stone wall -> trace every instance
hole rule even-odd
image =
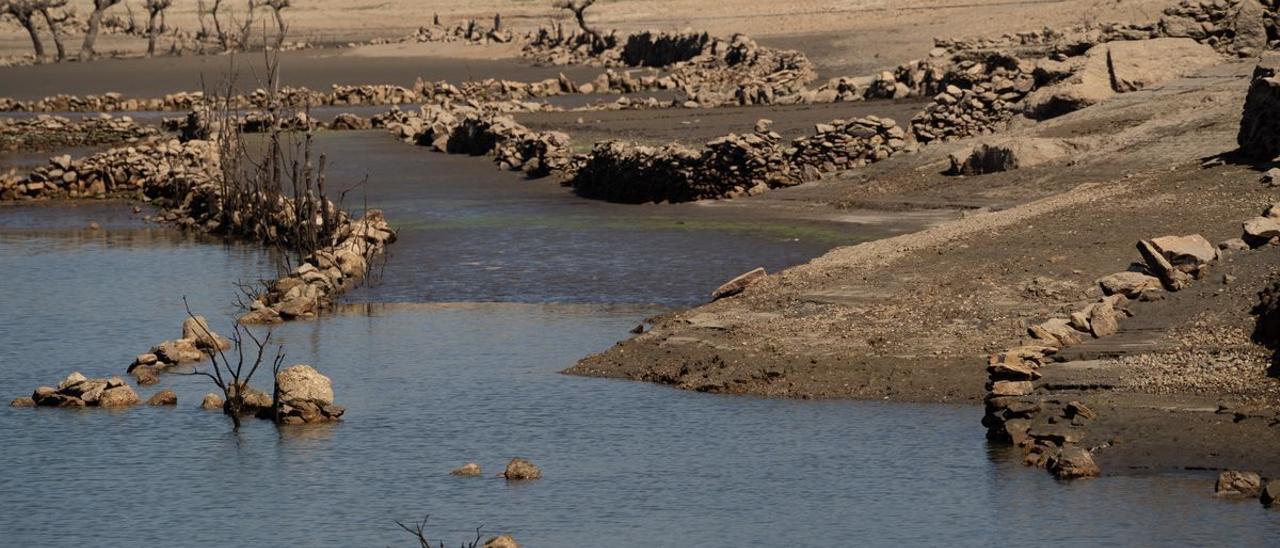
[[[0,151],[13,150],[32,151],[50,148],[60,148],[130,142],[156,136],[160,132],[154,128],[138,124],[130,117],[113,117],[107,113],[74,120],[58,116],[40,115],[33,118],[0,118]]]

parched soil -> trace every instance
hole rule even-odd
[[[978,403],[984,394],[986,356],[1023,342],[1029,325],[1076,310],[1101,295],[1094,280],[1138,262],[1137,240],[1171,234],[1202,234],[1213,243],[1240,236],[1242,220],[1259,215],[1277,193],[1258,181],[1260,166],[1232,164],[1202,168],[1203,159],[1232,151],[1251,62],[1226,64],[1154,89],[1128,94],[1060,118],[1016,129],[1004,137],[1073,136],[1090,144],[1085,152],[1038,167],[972,177],[945,177],[946,155],[973,142],[934,146],[814,185],[773,192],[759,199],[813,200],[835,207],[965,208],[965,217],[916,233],[834,250],[808,263],[771,276],[740,295],[654,319],[648,331],[573,366],[568,373],[652,381],[707,392],[810,398],[853,398]],[[1231,466],[1280,471],[1280,440],[1272,426],[1280,383],[1267,375],[1270,355],[1247,339],[1256,292],[1274,276],[1275,248],[1264,248],[1227,257],[1197,286],[1161,301],[1137,303],[1119,335],[1069,350],[1062,365],[1046,367],[1046,383],[1062,374],[1061,396],[1085,401],[1101,413],[1086,442],[1101,448],[1095,456],[1106,471]],[[1252,415],[1232,423],[1239,407]]]

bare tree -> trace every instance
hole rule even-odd
[[[156,41],[160,34],[165,30],[164,18],[164,12],[172,6],[172,0],[145,0],[145,7],[148,13],[148,24],[147,28],[148,42],[147,57],[154,57]]]
[[[36,25],[36,16],[44,3],[40,0],[0,0],[0,16],[7,16],[12,18],[28,32],[33,46],[36,62],[42,62],[45,54],[43,44]]]
[[[598,43],[602,40],[600,34],[588,25],[585,18],[585,11],[593,5],[596,0],[557,0],[552,7],[571,11],[575,17],[579,26],[584,32],[592,37],[593,41]]]
[[[426,532],[427,523],[430,515],[428,515],[418,522],[408,525],[399,521],[395,521],[396,525],[414,537],[419,542],[419,548],[445,548],[445,544],[442,540],[438,544],[433,545]],[[481,532],[482,527],[477,527],[475,539],[469,542],[465,542],[461,543],[461,548],[477,548],[480,546]]]
[[[66,51],[61,32],[61,27],[68,24],[73,18],[73,13],[66,8],[67,0],[42,0],[40,7],[40,12],[50,32],[55,45],[57,63],[66,60]]]
[[[91,59],[95,56],[94,45],[98,36],[102,21],[105,11],[121,2],[123,0],[93,0],[94,9],[89,18],[87,31],[79,56],[82,61]]]
[[[236,38],[236,47],[243,49],[247,49],[257,8],[259,5],[257,0],[247,0],[247,12],[244,20],[238,25],[238,34]],[[232,13],[232,23],[235,24],[234,15]]]
[[[207,369],[196,366],[182,374],[209,377],[225,396],[224,412],[232,418],[234,429],[238,431],[241,426],[241,415],[253,408],[246,405],[246,397],[249,393],[250,383],[254,375],[265,362],[273,333],[269,331],[261,338],[248,329],[236,322],[233,329],[230,351],[234,354],[234,359],[228,356],[226,351],[220,349],[210,355],[211,368]],[[273,377],[279,372],[285,357],[283,346],[276,346],[275,354],[270,361]],[[194,322],[204,333],[200,336],[212,338],[216,337],[201,321]],[[188,315],[191,319],[196,319],[184,296],[183,301]],[[278,406],[277,396],[273,396],[272,407]],[[253,348],[246,348],[251,343]]]
[[[265,0],[265,4],[270,8],[277,25],[276,48],[278,49],[283,45],[287,32],[287,25],[282,16],[282,10],[291,7],[291,0]]]

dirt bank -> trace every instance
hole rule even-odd
[[[836,207],[873,206],[913,209],[948,206],[974,208],[972,214],[921,232],[835,250],[806,264],[774,275],[738,296],[654,319],[649,331],[569,368],[568,373],[647,380],[700,391],[803,397],[843,397],[927,401],[979,401],[984,391],[986,355],[1020,344],[1028,325],[1075,310],[1100,294],[1093,280],[1126,268],[1136,260],[1134,241],[1169,234],[1204,234],[1212,243],[1240,236],[1240,222],[1258,214],[1275,196],[1252,166],[1230,164],[1202,169],[1202,159],[1232,150],[1251,63],[1228,63],[1159,87],[1126,95],[1054,120],[1013,130],[1011,138],[1070,136],[1088,144],[1085,150],[1038,167],[972,177],[946,177],[947,154],[973,142],[934,146],[820,183],[770,193],[769,199],[817,200]],[[1099,356],[1067,354],[1064,371],[1087,371],[1065,386],[1064,398],[1077,398],[1097,406],[1101,417],[1086,440],[1096,446],[1121,438],[1095,456],[1106,471],[1252,465],[1273,471],[1280,443],[1274,435],[1258,439],[1275,415],[1276,380],[1267,376],[1268,357],[1245,338],[1250,301],[1271,275],[1275,251],[1267,248],[1224,262],[1209,279],[1233,276],[1230,286],[1209,283],[1161,302],[1135,304],[1137,317],[1122,323],[1121,335],[1095,343],[1103,349],[1136,337],[1146,342],[1125,346],[1120,359],[1104,352],[1104,370],[1080,365]],[[1231,409],[1245,404],[1257,418],[1233,422],[1233,412],[1214,414],[1220,399]],[[1220,371],[1205,372],[1196,356],[1228,355]]]

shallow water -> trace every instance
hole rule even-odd
[[[322,146],[378,176],[368,198],[403,229],[380,285],[351,292],[337,314],[276,329],[291,363],[311,363],[331,377],[348,420],[335,426],[277,428],[255,421],[234,435],[226,418],[195,407],[211,386],[197,377],[169,376],[142,396],[170,387],[179,393],[178,408],[118,411],[0,408],[1,545],[129,546],[237,544],[271,546],[412,546],[393,522],[431,515],[431,531],[453,546],[482,524],[487,535],[511,532],[526,546],[838,546],[866,544],[1267,545],[1280,533],[1280,522],[1256,503],[1213,500],[1209,475],[1104,478],[1063,485],[986,447],[975,408],[868,402],[815,402],[712,396],[639,383],[570,377],[556,373],[583,355],[605,349],[646,316],[700,299],[719,279],[758,263],[779,266],[802,260],[841,239],[867,237],[875,228],[815,223],[793,225],[759,212],[745,226],[731,225],[715,207],[629,208],[579,200],[542,181],[525,181],[494,171],[488,160],[452,157],[380,141],[375,133],[346,133]],[[184,297],[225,331],[234,281],[271,274],[271,258],[257,247],[215,243],[140,223],[124,204],[91,203],[78,207],[20,206],[0,210],[0,394],[13,398],[78,370],[95,377],[122,373],[134,355],[179,332]],[[517,454],[541,465],[545,479],[514,485],[491,476]],[[471,460],[483,465],[485,478],[454,478],[447,471]],[[359,170],[336,161],[333,177]]]

